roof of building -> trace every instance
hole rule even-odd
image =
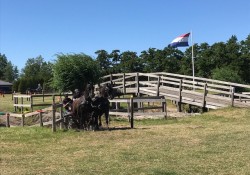
[[[0,80],[0,86],[10,86],[14,84],[4,81]]]

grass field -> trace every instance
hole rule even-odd
[[[30,127],[24,127],[0,128],[0,163],[1,175],[10,174],[81,174],[94,175],[99,174],[108,175],[112,174],[116,175],[145,174],[149,175],[206,174],[224,174],[241,175],[250,174],[250,109],[228,108],[214,111],[197,116],[189,117],[176,120],[172,119],[165,120],[161,119],[153,120],[135,120],[135,129],[128,129],[129,123],[125,120],[112,118],[111,125],[112,131],[107,130],[95,132],[86,132],[64,131],[60,130],[53,134],[50,128]]]

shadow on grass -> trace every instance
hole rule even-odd
[[[109,129],[107,128],[104,129],[112,131],[121,130],[139,130],[150,129],[148,128],[138,128],[124,127],[114,127],[110,128]]]

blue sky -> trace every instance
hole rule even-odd
[[[0,0],[0,53],[5,54],[10,61],[21,70],[25,65],[28,58],[34,58],[40,55],[47,61],[53,62],[56,58],[56,54],[84,53],[95,58],[96,56],[95,51],[103,49],[109,52],[118,48],[121,52],[128,51],[135,51],[139,56],[142,51],[151,48],[163,49],[175,38],[179,35],[193,31],[193,41],[198,44],[206,42],[211,45],[217,42],[226,42],[232,35],[236,35],[239,41],[244,40],[250,33],[250,0],[229,0],[225,1],[219,0],[211,0],[207,1],[195,0],[180,0],[176,1],[160,0]]]

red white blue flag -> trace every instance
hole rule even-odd
[[[190,33],[186,33],[188,34],[184,34],[174,39],[169,45],[169,46],[174,47],[182,47],[189,46],[188,43],[188,41]]]

